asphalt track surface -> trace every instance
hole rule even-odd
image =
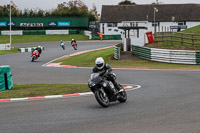
[[[136,84],[141,85],[140,89],[127,92],[128,96],[127,102],[122,104],[117,103],[113,103],[107,108],[102,108],[95,100],[93,95],[77,97],[51,99],[45,100],[22,101],[14,102],[0,102],[0,132],[3,133],[82,133],[145,133],[200,133],[200,87],[199,83],[200,79],[200,71],[170,70],[121,70],[115,69],[114,71],[118,77],[118,82],[125,84]],[[14,83],[20,84],[35,83],[87,83],[91,70],[89,69],[67,68],[60,68],[42,67],[42,65],[58,57],[74,53],[72,47],[68,46],[65,51],[58,47],[57,42],[51,42],[47,43],[40,43],[40,45],[44,45],[46,49],[39,60],[35,62],[30,62],[30,53],[26,53],[6,55],[0,55],[0,65],[11,65],[11,69]],[[104,41],[102,42],[80,42],[78,51],[80,51],[110,46],[117,43],[112,41]],[[35,44],[26,44],[29,45],[35,46]],[[15,46],[22,46],[23,44]]]

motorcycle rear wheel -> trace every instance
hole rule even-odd
[[[76,49],[77,51],[77,46],[73,46],[75,51]]]
[[[95,92],[95,97],[98,103],[103,107],[108,107],[109,105],[109,99],[106,93],[105,95],[102,91],[98,90],[96,91]]]
[[[126,92],[122,86],[119,84],[120,88],[123,88],[123,89],[125,91],[119,92],[119,96],[118,101],[121,103],[126,102],[127,98],[127,96]]]

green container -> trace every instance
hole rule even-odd
[[[11,89],[13,89],[13,83],[11,71],[10,72],[11,69],[9,65],[3,65],[5,66],[0,66],[0,91]]]
[[[98,34],[92,34],[92,39],[95,40],[100,40],[100,38]]]
[[[121,40],[121,35],[103,35],[103,40]]]
[[[121,35],[103,35],[103,40],[121,40]],[[92,39],[95,40],[100,40],[99,34],[92,34]]]

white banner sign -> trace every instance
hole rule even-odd
[[[0,44],[0,50],[10,50],[11,49],[11,45],[9,44]]]
[[[20,27],[43,27],[43,23],[20,23]]]

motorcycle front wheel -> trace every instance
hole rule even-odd
[[[33,55],[31,61],[34,62],[34,61],[36,57],[37,56]]]
[[[96,90],[98,91],[95,91],[95,97],[98,103],[103,107],[108,107],[109,105],[109,99],[106,93],[100,90]]]

